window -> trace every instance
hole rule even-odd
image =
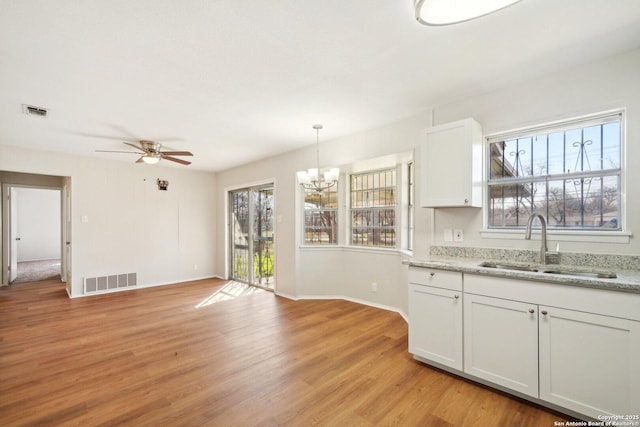
[[[414,163],[410,161],[407,165],[407,226],[408,230],[407,235],[407,250],[413,250],[414,219]]]
[[[351,224],[351,245],[380,247],[396,247],[396,229],[395,225],[396,205],[396,170],[395,168],[350,175],[350,202]]]
[[[337,244],[337,236],[338,234],[337,221],[338,204],[337,199],[337,186],[321,192],[305,189],[304,192],[304,243],[312,245],[328,245]]]
[[[531,213],[536,212],[544,215],[550,228],[569,230],[621,230],[621,141],[623,117],[621,112],[611,114],[595,116],[586,119],[569,121],[516,133],[498,135],[488,138],[489,161],[488,174],[488,222],[489,228],[508,229],[524,228]]]

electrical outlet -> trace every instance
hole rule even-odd
[[[443,234],[443,241],[448,242],[454,241],[453,240],[453,233],[452,229],[444,229]]]
[[[455,229],[453,234],[454,234],[453,238],[455,242],[460,242],[464,241],[463,230],[461,229]]]
[[[376,282],[372,282],[371,285],[371,291],[373,292],[377,292],[378,286],[378,285]]]

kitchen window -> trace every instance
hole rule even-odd
[[[583,231],[622,231],[621,187],[622,183],[623,112],[617,111],[514,132],[493,135],[488,138],[488,188],[488,229],[524,229],[531,213],[540,213],[545,217],[551,230]]]
[[[338,242],[338,200],[337,185],[329,189],[319,192],[314,190],[304,189],[304,244],[311,245],[336,245]]]
[[[350,175],[350,214],[351,218],[350,243],[357,246],[378,247],[396,247],[396,169],[392,168]]]

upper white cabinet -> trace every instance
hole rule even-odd
[[[426,135],[421,145],[420,153],[421,183],[421,207],[482,207],[482,155],[483,151],[482,132],[480,124],[472,118],[432,127],[425,131]]]

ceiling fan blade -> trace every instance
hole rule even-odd
[[[141,152],[146,152],[143,148],[139,146],[132,143],[126,142],[122,142],[125,144],[135,148],[138,150],[143,151]]]
[[[144,162],[143,157],[142,155],[136,162],[137,163],[142,163]]]
[[[136,154],[145,154],[141,152],[128,151],[110,150],[95,150],[95,152],[100,152],[115,153],[119,153]]]
[[[177,156],[193,156],[193,153],[186,151],[162,151],[160,152],[164,155]]]
[[[167,160],[175,162],[180,164],[187,165],[191,164],[191,162],[176,158],[168,156],[162,155],[162,158]]]

